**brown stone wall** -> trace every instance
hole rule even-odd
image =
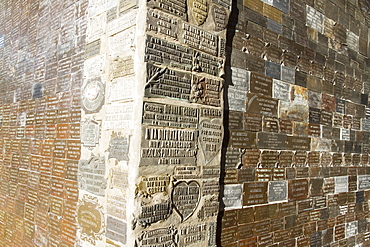
[[[84,57],[87,1],[58,1],[17,0],[13,1],[0,1],[0,136],[0,246],[74,246],[77,226],[75,217],[78,197],[77,172],[80,155],[80,91],[82,83],[82,68]]]
[[[368,50],[369,30],[369,7],[367,1],[293,0],[275,0],[271,1],[245,0],[234,2],[228,31],[226,85],[225,142],[223,156],[224,175],[222,225],[220,240],[222,246],[342,246],[369,245],[369,239],[367,218],[369,214],[369,141],[370,127]]]

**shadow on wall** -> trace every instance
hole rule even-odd
[[[224,194],[224,186],[223,182],[225,177],[225,169],[226,153],[226,149],[228,145],[230,132],[228,128],[229,124],[229,116],[228,111],[229,107],[228,102],[228,90],[230,85],[232,85],[232,79],[231,61],[232,45],[235,34],[236,27],[240,11],[238,5],[238,1],[232,0],[232,7],[230,15],[227,29],[226,46],[226,59],[225,63],[224,86],[223,94],[224,104],[224,114],[223,118],[224,128],[224,137],[222,145],[221,158],[220,190],[219,199],[220,203],[217,224],[217,246],[221,246],[222,219],[224,212],[224,205],[222,201]]]

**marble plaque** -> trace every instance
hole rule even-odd
[[[273,82],[273,98],[285,101],[290,101],[291,93],[290,88],[290,84],[279,80],[274,79]]]
[[[226,209],[235,208],[241,208],[242,206],[242,186],[241,184],[235,185],[237,184],[231,185],[232,184],[228,185],[225,185],[224,188],[224,193],[223,202],[225,206]]]
[[[282,201],[287,200],[288,194],[288,186],[287,181],[269,181],[268,188],[268,201],[271,202]]]
[[[190,181],[192,182],[180,182],[175,185],[173,190],[172,193],[172,201],[174,205],[174,207],[181,217],[183,221],[190,217],[194,212],[198,205],[200,197],[200,187],[198,183],[194,181]]]

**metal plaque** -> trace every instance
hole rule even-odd
[[[307,179],[298,179],[296,180],[289,180],[288,183],[288,196],[289,200],[299,200],[306,199],[308,196],[308,190],[309,184]]]
[[[281,65],[279,64],[267,61],[266,62],[266,76],[276,79],[280,80],[281,78]]]
[[[285,149],[287,145],[287,136],[283,134],[270,133],[266,133],[260,132],[257,135],[257,146],[258,148],[275,149]]]
[[[243,149],[247,149],[256,148],[256,132],[240,131],[232,130],[234,131],[230,131],[230,145],[235,148]]]
[[[290,101],[291,93],[290,88],[290,84],[279,80],[275,80],[274,78],[273,83],[273,98],[285,101]]]
[[[244,192],[243,197],[243,205],[245,206],[250,205],[267,203],[268,202],[267,191],[268,187],[268,183],[266,182],[255,182],[251,183],[244,183],[243,192]]]
[[[257,114],[268,115],[277,116],[277,110],[278,100],[268,97],[260,95],[249,93],[247,95],[247,112],[255,113]]]
[[[246,113],[244,115],[245,120],[244,121],[244,127],[246,130],[255,131],[262,131],[262,115],[258,114]],[[369,127],[370,125],[370,120],[369,122]]]
[[[265,96],[272,96],[272,79],[263,75],[262,75],[252,72],[250,76],[250,92],[253,93],[257,94],[261,94]]]

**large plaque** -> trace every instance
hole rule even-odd
[[[275,149],[285,149],[285,148],[287,144],[287,136],[283,134],[259,132],[257,136],[257,146],[258,148]]]
[[[249,112],[259,114],[277,116],[278,100],[268,97],[251,93],[248,93],[247,98],[247,104],[246,102],[247,108],[247,112]]]

